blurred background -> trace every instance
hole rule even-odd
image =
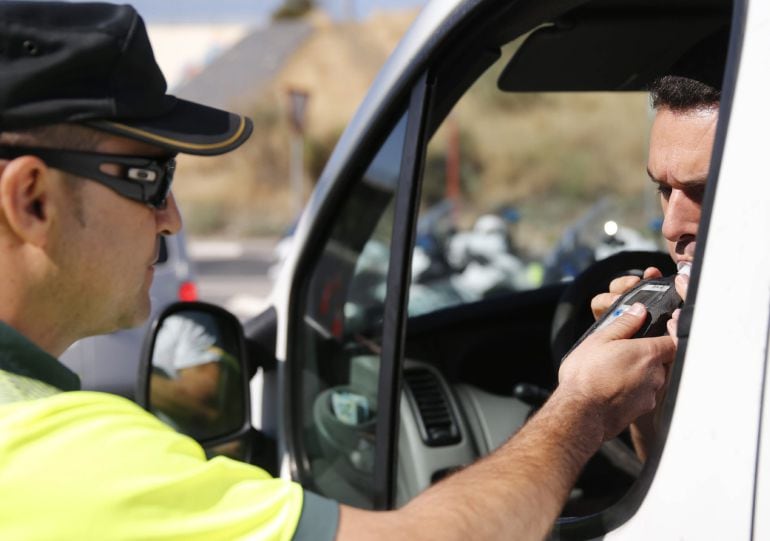
[[[166,74],[172,94],[241,112],[254,120],[254,135],[241,150],[215,159],[181,156],[174,190],[184,215],[191,256],[197,263],[201,298],[226,305],[241,316],[258,313],[270,288],[269,269],[276,270],[286,246],[276,246],[290,231],[339,137],[375,76],[425,2],[420,0],[182,0],[173,1],[135,0],[135,5],[147,22],[158,62]],[[650,236],[647,223],[655,220],[657,205],[652,197],[641,197],[647,125],[636,120],[648,110],[646,95],[501,95],[495,88],[497,71],[494,67],[456,107],[450,120],[430,143],[422,205],[429,208],[449,198],[454,229],[471,229],[477,217],[492,212],[515,224],[520,249],[541,260],[559,241],[565,226],[583,220],[600,221],[594,206],[606,191],[624,199],[611,218],[630,217],[642,234]],[[554,148],[564,149],[551,159]]]
[[[180,156],[174,190],[184,217],[188,251],[194,265],[200,299],[221,304],[245,319],[263,310],[272,284],[270,269],[274,276],[288,243],[277,244],[288,236],[337,140],[383,63],[426,1],[422,0],[181,0],[170,1],[136,0],[132,2],[145,20],[157,60],[166,77],[171,94],[246,114],[254,121],[254,135],[240,151],[214,159]]]
[[[256,131],[244,149],[216,160],[181,157],[175,192],[185,211],[187,235],[280,236],[296,217],[337,140],[382,64],[416,15],[423,2],[416,0],[183,0],[170,1],[140,0],[132,2],[146,20],[157,58],[173,94],[238,111],[253,119]],[[302,146],[297,160],[297,144]]]

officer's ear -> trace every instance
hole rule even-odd
[[[51,202],[51,178],[52,172],[42,160],[33,156],[23,156],[0,164],[0,207],[2,218],[8,230],[22,241],[41,247],[45,244],[51,226],[53,210]]]

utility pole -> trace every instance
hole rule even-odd
[[[287,92],[289,101],[289,120],[291,128],[290,145],[290,161],[289,165],[292,196],[292,214],[294,219],[300,215],[304,202],[303,188],[304,172],[304,139],[307,103],[310,95],[307,91],[295,88],[289,88]]]
[[[445,197],[454,202],[454,208],[457,209],[461,199],[461,152],[460,131],[456,120],[454,116],[450,115],[447,120],[446,124],[448,131],[447,136],[445,186]]]

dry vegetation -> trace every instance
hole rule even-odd
[[[504,94],[497,90],[496,82],[505,62],[500,62],[491,68],[456,106],[451,116],[461,132],[463,160],[470,163],[462,175],[466,216],[475,216],[507,204],[516,207],[522,215],[519,234],[540,246],[550,246],[564,227],[578,219],[591,205],[604,196],[613,196],[624,216],[616,217],[642,230],[648,222],[652,191],[646,181],[645,168],[649,113],[648,97],[645,93]],[[442,127],[429,148],[429,158],[442,160],[446,149],[446,129]],[[506,59],[513,51],[513,47],[507,47],[503,55]]]
[[[635,196],[642,187],[646,130],[638,119],[646,113],[646,97],[639,95],[540,95],[501,95],[494,86],[500,67],[495,65],[451,114],[463,137],[463,189],[474,211],[493,207],[502,202],[510,202],[536,217],[530,222],[571,220],[581,203],[607,190]],[[363,97],[375,75],[413,19],[413,12],[377,16],[363,23],[334,24],[320,17],[314,17],[315,33],[293,56],[272,86],[261,93],[247,109],[255,124],[255,134],[242,151],[217,159],[182,158],[179,165],[181,181],[175,189],[185,212],[188,228],[197,233],[225,232],[239,235],[276,234],[292,221],[289,188],[289,137],[285,91],[289,86],[313,91],[308,106],[306,147],[306,192],[307,196],[336,140]],[[446,136],[441,130],[430,145],[428,184],[424,193],[439,195],[441,188],[430,171],[441,171]],[[567,196],[562,207],[545,204],[554,189]]]
[[[288,190],[290,129],[288,123],[286,89],[294,87],[312,92],[307,109],[307,134],[305,139],[306,197],[310,191],[337,139],[357,108],[373,79],[415,16],[415,11],[377,15],[362,23],[333,23],[319,14],[311,18],[316,31],[295,53],[269,88],[261,90],[251,103],[238,107],[254,120],[254,134],[242,150],[219,158],[205,159],[184,156],[180,158],[178,177],[185,179],[174,187],[183,209],[188,229],[195,233],[225,233],[237,235],[273,234],[284,229],[293,220],[291,198]]]

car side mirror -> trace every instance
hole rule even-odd
[[[238,449],[226,450],[239,439],[243,440],[251,428],[249,390],[249,376],[246,363],[246,349],[242,326],[236,317],[222,308],[203,302],[181,302],[170,305],[155,319],[146,338],[139,370],[136,399],[138,404],[178,431],[194,438],[208,450],[214,450],[214,454],[242,455]]]

